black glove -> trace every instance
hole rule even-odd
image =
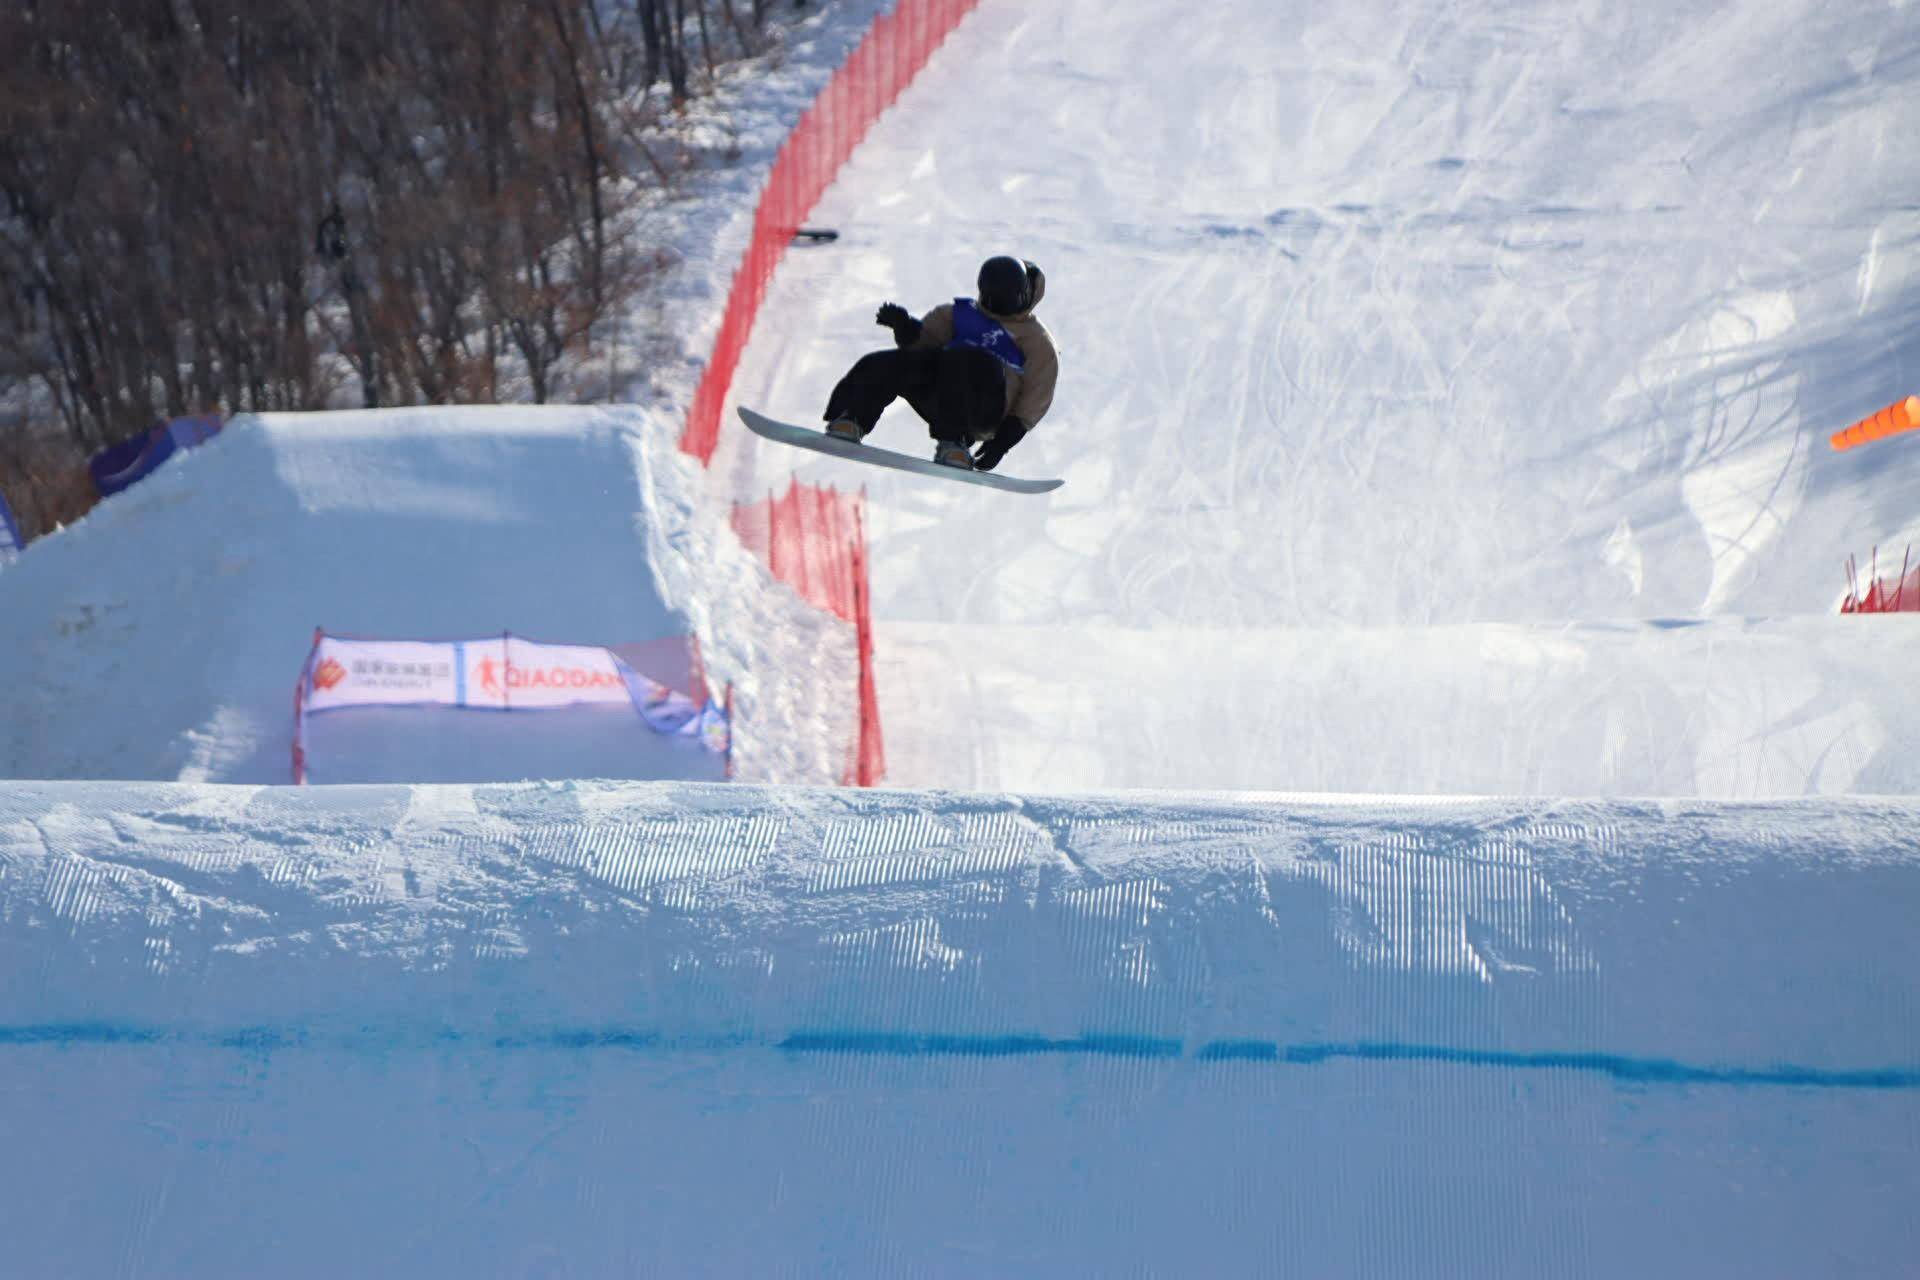
[[[1027,426],[1015,416],[1009,415],[1002,420],[993,437],[981,444],[975,458],[975,469],[981,471],[992,471],[1004,457],[1028,432]]]
[[[880,306],[876,313],[875,323],[893,330],[897,346],[908,347],[919,338],[922,327],[921,322],[913,317],[905,308],[890,302]]]

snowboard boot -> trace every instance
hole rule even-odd
[[[956,442],[942,441],[937,444],[933,460],[937,463],[971,471],[975,469],[973,458],[965,446]]]
[[[830,422],[826,428],[826,433],[837,438],[856,443],[861,442],[864,434],[857,422],[846,418],[841,418]]]

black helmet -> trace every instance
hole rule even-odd
[[[1030,262],[1004,255],[988,259],[981,267],[978,278],[978,300],[983,309],[995,315],[1012,316],[1027,312],[1037,305],[1044,293],[1044,277],[1039,268]]]

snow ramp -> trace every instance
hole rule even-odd
[[[8,783],[0,795],[0,1231],[18,1274],[553,1275],[639,1274],[1891,1275],[1911,1265],[1920,1113],[1920,968],[1908,906],[1920,889],[1920,804],[1867,798],[1742,805],[1184,795],[1044,799],[669,783],[263,788],[153,784]]]
[[[734,760],[740,777],[822,782],[837,780],[856,714],[857,654],[852,626],[826,616],[771,580],[704,493],[704,479],[672,445],[671,428],[641,408],[459,407],[239,416],[214,440],[102,504],[76,525],[38,541],[0,580],[0,777],[254,783],[289,782],[294,687],[317,628],[369,638],[447,640],[513,634],[549,642],[622,647],[693,635],[717,688],[731,682],[747,722]],[[552,777],[713,777],[713,759],[688,741],[655,738],[622,709],[595,708],[544,720],[537,714],[368,710],[313,716],[309,744],[314,782],[479,781]]]

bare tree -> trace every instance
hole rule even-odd
[[[558,397],[596,321],[627,302],[661,255],[631,242],[624,205],[647,185],[673,180],[677,167],[656,150],[657,84],[671,108],[694,94],[696,71],[763,46],[768,0],[596,0],[102,0],[90,6],[21,0],[0,10],[0,438],[15,438],[33,422],[56,423],[77,458],[183,412],[321,408],[349,389],[361,405]]]

